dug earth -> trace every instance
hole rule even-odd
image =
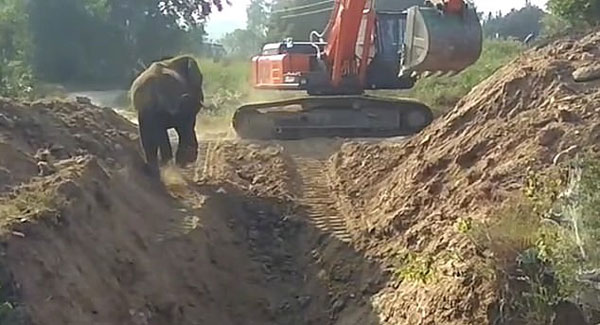
[[[502,282],[479,271],[483,254],[455,227],[461,218],[484,221],[493,217],[492,211],[522,188],[527,171],[542,170],[581,151],[598,149],[600,122],[597,105],[600,100],[600,81],[590,77],[582,81],[575,72],[600,60],[600,33],[592,33],[580,39],[564,39],[524,54],[477,87],[454,108],[414,138],[401,141],[364,142],[326,139],[280,142],[247,142],[239,140],[199,140],[197,161],[184,168],[163,168],[161,184],[141,172],[144,165],[136,126],[113,111],[86,103],[63,101],[20,102],[0,99],[0,228],[2,232],[1,277],[2,321],[8,324],[62,325],[67,324],[299,324],[390,324],[498,324]],[[581,315],[565,304],[558,304],[552,321],[558,325],[567,313],[569,321]]]

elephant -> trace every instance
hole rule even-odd
[[[172,150],[168,135],[168,129],[174,128],[179,136],[179,142],[175,158],[176,164],[182,167],[197,160],[198,150],[198,143],[195,131],[196,117],[204,105],[203,80],[203,75],[195,59],[187,55],[181,55],[173,58],[167,58],[154,62],[133,81],[130,91],[131,101],[137,113],[139,132],[148,171],[155,175],[159,172],[159,164],[168,164],[173,158]],[[159,148],[161,161],[158,160]]]

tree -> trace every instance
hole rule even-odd
[[[159,8],[160,12],[167,16],[183,20],[188,26],[196,26],[202,23],[204,18],[213,12],[213,7],[217,8],[217,10],[221,11],[223,7],[222,0],[170,0],[166,1],[162,0],[145,0],[144,3],[151,3],[151,6]],[[228,4],[230,0],[226,0]],[[114,1],[121,1],[119,0],[111,0]]]
[[[593,26],[600,24],[600,1],[596,0],[548,0],[548,7],[552,13],[565,19],[572,24],[578,26],[585,24]]]
[[[222,40],[223,45],[231,56],[238,57],[247,58],[258,53],[267,39],[268,24],[269,18],[269,8],[265,0],[251,0],[251,1],[247,9],[247,25],[245,29],[237,29],[232,32],[225,35]]]
[[[31,93],[33,85],[33,76],[31,68],[29,64],[32,45],[27,26],[28,17],[26,13],[24,4],[22,0],[0,0],[0,96],[21,97],[28,97]]]
[[[97,84],[114,86],[118,84],[125,86],[135,77],[135,68],[142,68],[152,61],[164,56],[174,55],[193,48],[188,44],[202,42],[204,18],[215,9],[222,10],[222,0],[0,0],[0,96],[20,96],[29,92],[33,85],[34,78],[56,83],[74,83],[88,86]]]
[[[253,33],[257,36],[261,37],[265,37],[268,29],[269,11],[269,7],[265,0],[251,0],[251,1],[246,11],[247,13],[247,29]]]
[[[568,21],[561,17],[557,16],[553,14],[547,14],[542,20],[542,27],[543,25],[541,36],[547,39],[550,39],[567,35],[573,30],[573,26]]]
[[[159,58],[178,54],[185,49],[189,49],[189,40],[194,37],[194,42],[201,42],[197,32],[203,33],[202,25],[205,15],[210,14],[212,6],[221,9],[221,0],[213,0],[209,3],[204,0],[169,1],[155,0],[29,0],[28,11],[30,18],[29,25],[34,42],[33,63],[36,73],[47,81],[61,83],[127,85],[144,66]]]
[[[291,37],[297,40],[308,40],[309,36],[312,31],[322,32],[326,26],[331,16],[334,4],[333,0],[329,1],[325,0],[274,0],[272,5],[273,9],[270,20],[268,33],[269,39],[282,39],[286,37]],[[402,11],[413,5],[422,5],[424,0],[381,0],[376,2],[376,9],[382,11]]]
[[[237,29],[232,32],[225,35],[222,40],[223,45],[229,54],[230,56],[243,58],[247,58],[258,53],[263,45],[264,38],[259,37],[251,31],[246,29]]]
[[[498,35],[503,38],[507,38],[511,37],[521,40],[525,39],[530,34],[539,35],[542,29],[542,19],[546,14],[538,7],[529,5],[517,10],[513,10],[504,16],[500,13],[495,16],[489,15],[483,26],[484,34],[489,37],[494,37]]]

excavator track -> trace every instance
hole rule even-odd
[[[239,137],[246,139],[269,140],[297,140],[306,138],[323,137],[362,138],[408,136],[419,132],[433,121],[433,113],[426,105],[417,101],[408,99],[390,99],[365,95],[351,95],[343,96],[315,96],[244,105],[237,109],[233,117],[232,125]]]

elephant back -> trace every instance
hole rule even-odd
[[[192,56],[186,55],[182,55],[174,58],[162,61],[167,67],[177,72],[186,80],[187,84],[188,93],[200,102],[204,101],[203,90],[203,75],[196,60]]]

